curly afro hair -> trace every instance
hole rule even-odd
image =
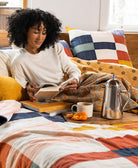
[[[43,11],[39,9],[23,9],[19,10],[16,10],[12,15],[8,17],[8,35],[10,44],[14,43],[16,46],[24,48],[27,43],[27,33],[30,27],[35,26],[33,25],[38,25],[38,30],[41,23],[42,21],[47,31],[47,35],[45,40],[41,46],[39,50],[44,50],[45,48],[49,48],[50,46],[54,46],[55,42],[57,42],[58,41],[61,30],[61,22],[55,16],[50,13],[46,11]]]

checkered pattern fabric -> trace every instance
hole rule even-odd
[[[10,121],[0,126],[0,167],[3,168],[44,168],[111,168],[138,168],[138,123],[134,123],[111,125],[106,125],[92,124],[80,123],[66,122],[59,120],[59,116],[50,117],[47,113],[44,114],[31,111],[23,108],[19,112],[10,109],[11,105],[8,101],[5,107],[2,108],[4,113],[0,113],[6,117],[12,116],[11,117]]]
[[[124,30],[115,30],[111,32],[109,31],[94,31],[92,32],[74,29],[72,29],[68,31],[73,54],[74,56],[85,60],[96,60],[101,62],[114,63],[126,65],[132,67],[132,65],[127,49],[125,42]]]

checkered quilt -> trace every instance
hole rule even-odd
[[[22,108],[23,109],[18,109],[18,103],[14,102],[14,107],[17,107],[16,109],[10,110],[3,114],[5,117],[9,116],[8,121],[0,126],[0,168],[93,168],[137,168],[138,166],[138,123],[121,124],[113,125],[108,125],[90,124],[66,122],[60,115],[53,117],[51,117],[45,113],[39,113],[35,112]],[[6,106],[13,108],[10,101],[8,101]],[[0,101],[0,108],[2,103],[4,103]],[[2,115],[2,111],[0,111],[0,115]],[[138,117],[136,113],[136,117]]]

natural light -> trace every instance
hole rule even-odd
[[[7,7],[23,7],[23,0],[6,0],[6,2],[8,2],[6,6]]]
[[[123,26],[129,28],[131,27],[131,29],[136,29],[137,26],[138,28],[138,0],[110,0],[110,10],[109,14],[110,12],[109,19],[109,25],[118,25]]]

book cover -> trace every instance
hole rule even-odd
[[[61,110],[61,112],[65,110],[70,109],[71,103],[63,102],[62,101],[56,102],[47,103],[35,102],[35,101],[33,102],[29,100],[25,100],[27,101],[21,101],[19,102],[23,105],[22,106],[31,110],[33,110],[41,113],[42,112],[51,113],[55,113],[57,110],[57,112]]]

